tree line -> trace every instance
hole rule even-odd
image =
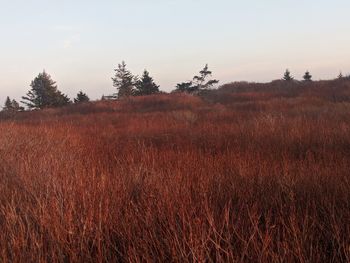
[[[57,107],[68,105],[73,103],[75,104],[89,102],[90,100],[87,94],[82,91],[80,91],[72,101],[67,95],[62,93],[58,88],[55,82],[48,73],[44,70],[31,82],[30,89],[24,97],[23,95],[21,102],[25,107],[22,107],[16,100],[12,100],[8,97],[7,97],[2,111],[11,112],[22,111],[26,108],[30,110]],[[147,70],[144,71],[141,77],[133,75],[129,69],[128,71],[125,61],[118,65],[112,78],[113,85],[117,91],[110,96],[102,96],[102,99],[110,98],[117,99],[133,96],[145,96],[154,94],[163,93],[159,89],[159,85],[156,84],[153,78]],[[194,76],[192,81],[185,82],[177,84],[176,89],[172,92],[185,92],[193,94],[197,94],[201,92],[209,89],[219,82],[218,80],[208,79],[212,73],[208,68],[208,64],[199,73],[199,75]]]
[[[90,100],[87,94],[80,90],[73,101],[65,94],[62,93],[58,88],[55,81],[53,81],[50,75],[44,70],[31,82],[30,89],[24,97],[23,95],[21,103],[26,107],[21,106],[16,100],[7,97],[2,111],[9,112],[25,111],[25,107],[30,110],[64,106],[74,103],[75,104],[89,102]],[[113,85],[116,89],[116,92],[110,96],[102,96],[102,99],[118,99],[133,96],[145,96],[154,94],[163,93],[159,90],[159,86],[145,69],[141,77],[133,75],[127,68],[125,61],[118,65],[112,78]],[[211,79],[212,72],[206,64],[203,69],[189,81],[178,83],[172,93],[180,92],[193,94],[197,95],[213,88],[219,81],[215,79]],[[295,81],[288,68],[284,74],[282,79],[285,81]],[[308,82],[312,81],[312,75],[307,70],[303,76],[303,80]],[[340,79],[344,78],[341,72],[338,77]]]

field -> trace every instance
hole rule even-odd
[[[180,94],[166,94],[113,101],[103,101],[54,109],[0,116],[0,262],[350,262],[350,80],[309,83],[291,83],[275,82],[267,84],[234,83],[200,96]]]

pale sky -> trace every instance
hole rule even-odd
[[[148,69],[163,91],[171,91],[178,82],[189,80],[207,63],[221,84],[242,80],[263,82],[281,78],[285,69],[289,68],[294,76],[299,80],[306,70],[310,70],[315,79],[334,78],[341,71],[345,74],[350,73],[350,0],[344,0],[218,0],[214,1],[202,0],[102,0],[98,1],[80,0],[0,0],[0,106],[7,95],[19,100],[28,91],[31,80],[45,69],[57,83],[60,90],[72,97],[81,89],[94,99],[114,92],[111,78],[118,63],[125,60],[130,70],[136,75],[141,75],[144,68]]]

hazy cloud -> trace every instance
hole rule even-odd
[[[62,46],[65,50],[66,49],[73,47],[73,45],[79,42],[80,40],[80,36],[81,35],[77,34],[75,35],[74,35],[64,40],[63,41]]]

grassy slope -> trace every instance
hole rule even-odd
[[[208,93],[202,98],[183,95],[161,95],[114,102],[99,102],[54,110],[48,110],[1,117],[0,130],[0,261],[42,262],[46,261],[97,262],[117,261],[124,262],[192,262],[196,261],[279,262],[345,262],[350,260],[350,83],[345,80],[307,84],[287,84],[278,82],[267,84],[230,84],[217,91]]]

